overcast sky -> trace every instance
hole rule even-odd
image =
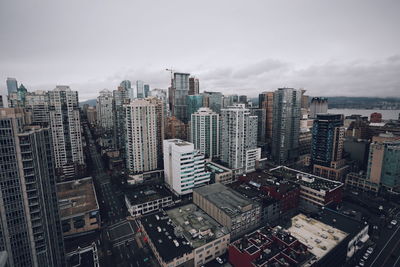
[[[121,1],[51,0],[0,0],[0,88],[4,90],[6,77],[15,77],[30,90],[53,89],[56,84],[66,84],[79,91],[81,100],[94,98],[102,88],[114,90],[122,79],[142,80],[150,84],[152,88],[167,88],[170,82],[168,73],[165,68],[191,73],[200,79],[201,90],[219,90],[226,94],[233,93],[255,96],[262,91],[284,87],[305,88],[312,96],[400,96],[400,0],[370,0],[286,0],[268,1],[198,0]]]

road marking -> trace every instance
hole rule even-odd
[[[381,254],[385,249],[388,244],[393,238],[399,230],[400,228],[400,227],[398,227],[391,237],[389,239],[385,244],[385,245],[381,250],[377,256],[376,256],[374,260],[371,264],[370,267],[372,267]]]

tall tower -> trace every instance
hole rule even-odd
[[[342,159],[344,139],[344,133],[345,129],[343,126],[343,115],[339,114],[318,114],[315,119],[313,124],[312,133],[312,146],[311,159],[314,164],[325,166],[331,166],[331,161],[338,161]]]
[[[125,150],[125,111],[123,107],[124,104],[128,104],[130,100],[129,95],[129,90],[123,86],[119,86],[118,89],[113,91],[114,115],[114,142],[116,147],[120,152],[123,157],[125,157],[124,148]]]
[[[14,78],[7,78],[6,82],[7,86],[7,92],[9,96],[12,93],[16,93],[18,89],[18,84],[16,79]]]
[[[221,160],[225,163],[238,174],[250,172],[255,170],[255,163],[260,157],[261,149],[257,147],[257,126],[258,120],[257,116],[250,116],[250,110],[246,108],[244,104],[237,104],[226,109],[221,109],[221,137],[220,141],[221,147]]]
[[[51,141],[51,133],[48,128],[32,127],[24,127],[24,117],[22,109],[6,109],[0,109],[0,141],[1,145],[0,154],[0,251],[7,250],[9,266],[65,266],[63,238],[59,214],[58,203],[56,192],[56,181],[54,167],[54,160]]]
[[[191,95],[195,95],[199,94],[199,79],[198,79],[194,77],[190,77],[189,80],[189,90],[188,94]]]
[[[287,163],[295,160],[298,156],[298,145],[300,126],[301,104],[301,90],[289,88],[280,88],[274,92],[273,101],[273,118],[272,141],[272,157],[275,162],[279,164]]]
[[[67,86],[58,86],[53,90],[49,92],[50,107],[49,105],[50,124],[52,133],[55,161],[55,165],[58,175],[64,178],[71,178],[79,174],[84,167],[84,162],[82,144],[82,137],[80,120],[78,94],[78,91],[73,91]]]
[[[137,91],[136,93],[133,87],[132,89],[131,81],[127,80],[125,80],[120,83],[120,87],[122,87],[127,93],[126,97],[132,100],[137,97]]]
[[[202,93],[203,97],[203,105],[204,107],[208,107],[215,112],[219,114],[221,113],[221,109],[223,105],[223,96],[221,92],[210,92],[206,91]]]
[[[326,114],[328,111],[328,100],[325,98],[315,97],[313,98],[312,98],[310,106],[310,118],[315,119],[317,116],[317,114]]]
[[[197,95],[188,95],[187,98],[187,109],[188,115],[187,113],[188,120],[190,120],[193,113],[197,112],[199,108],[203,107],[203,95],[199,94]]]
[[[145,100],[141,99],[137,99],[126,105],[124,105],[125,113],[125,140],[126,166],[130,173],[139,173],[157,169],[157,124],[156,105],[152,104]]]
[[[172,100],[172,110],[173,114],[172,115],[183,122],[186,123],[188,122],[187,103],[187,96],[189,93],[189,73],[177,73],[177,71],[174,75],[172,86],[173,99]]]
[[[219,156],[220,152],[220,135],[219,118],[219,114],[215,113],[211,109],[202,107],[196,112],[191,115],[191,121],[190,125],[191,135],[191,141],[194,145],[194,148],[200,151],[207,158],[211,158]]]
[[[112,92],[106,89],[100,91],[100,95],[97,98],[96,110],[97,112],[97,125],[101,128],[102,132],[111,132],[113,128],[114,123],[113,120],[113,96]]]
[[[136,81],[136,86],[137,98],[143,99],[144,97],[145,99],[144,83],[143,81],[139,80]]]
[[[32,124],[37,125],[45,126],[49,126],[50,122],[49,111],[49,96],[47,91],[34,91],[36,92],[28,93],[26,96],[26,103],[25,107],[27,111],[31,113],[32,117]]]
[[[160,167],[163,165],[163,141],[165,138],[165,116],[164,112],[165,110],[164,101],[158,98],[154,97],[149,97],[145,99],[151,104],[155,105],[156,121],[156,135],[157,145],[156,143],[157,151],[157,166]]]

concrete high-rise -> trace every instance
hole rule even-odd
[[[328,100],[325,98],[315,97],[313,98],[312,98],[310,106],[310,118],[315,119],[318,113],[319,114],[324,114],[328,112]]]
[[[272,141],[272,159],[279,164],[283,164],[294,161],[297,159],[299,153],[298,146],[300,126],[301,104],[301,90],[289,88],[280,88],[274,92],[273,101],[273,118]]]
[[[194,188],[204,185],[209,183],[211,173],[205,171],[205,164],[204,155],[197,150],[195,150],[193,144],[179,139],[169,139],[163,141],[164,161],[164,169],[165,181],[168,187],[177,195],[182,195],[192,193]]]
[[[311,159],[312,163],[325,166],[330,166],[332,161],[338,161],[342,159],[344,140],[345,136],[344,135],[345,129],[343,126],[343,115],[339,114],[317,114],[313,124],[312,133],[312,140]]]
[[[124,104],[129,104],[130,100],[130,92],[128,87],[128,89],[123,86],[119,86],[118,89],[113,91],[114,115],[114,141],[116,149],[118,149],[123,157],[125,156],[124,149],[125,151],[125,111],[123,107]]]
[[[50,126],[52,133],[56,171],[59,176],[63,178],[71,178],[81,173],[85,166],[83,154],[82,141],[82,134],[81,130],[79,106],[78,93],[77,91],[73,91],[67,86],[58,86],[53,90],[48,92],[50,104],[49,106]]]
[[[258,120],[257,116],[250,116],[250,110],[246,108],[244,104],[237,104],[235,105],[221,110],[221,137],[220,141],[221,147],[221,161],[225,163],[229,168],[233,169],[236,174],[240,174],[254,171],[256,162],[260,157],[261,149],[257,147],[257,128]]]
[[[220,152],[220,134],[219,119],[219,115],[208,108],[204,107],[191,115],[191,121],[190,125],[191,135],[190,141],[194,144],[194,148],[198,150],[208,158],[214,158],[219,156]]]
[[[125,147],[126,167],[132,174],[145,172],[157,169],[157,124],[156,105],[152,104],[148,101],[142,99],[138,99],[124,105],[125,115]]]
[[[194,77],[190,77],[189,80],[189,90],[188,94],[191,95],[195,95],[199,94],[199,79],[198,79]]]
[[[18,83],[16,79],[14,78],[7,78],[6,82],[7,88],[7,92],[9,96],[12,93],[16,93],[18,89]]]
[[[8,258],[8,266],[65,266],[64,246],[56,192],[56,180],[54,166],[54,160],[52,148],[51,131],[47,128],[42,128],[38,126],[24,127],[24,115],[22,109],[0,109],[0,208],[0,251],[7,250]]]
[[[172,95],[172,106],[170,106],[172,111],[172,115],[184,123],[188,123],[187,101],[187,97],[189,93],[189,79],[190,73],[174,73],[174,77],[172,81],[171,91]]]
[[[100,94],[97,98],[96,108],[97,114],[97,124],[100,129],[101,129],[102,133],[111,133],[113,129],[114,125],[113,99],[113,95],[111,91],[105,89],[101,91],[100,90]]]
[[[160,168],[163,164],[163,141],[165,138],[165,108],[163,100],[160,99],[155,97],[149,97],[145,99],[151,104],[155,105],[156,119],[156,125],[157,155],[157,160],[158,162],[156,166]]]

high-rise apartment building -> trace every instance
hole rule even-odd
[[[312,98],[310,106],[310,118],[315,119],[318,113],[319,114],[324,114],[328,112],[328,100],[325,98],[315,97],[313,98]]]
[[[195,95],[199,94],[199,79],[198,79],[194,77],[190,77],[189,80],[189,90],[188,94],[191,95]]]
[[[49,96],[47,91],[34,91],[36,92],[28,93],[26,96],[26,103],[25,107],[28,112],[31,113],[32,119],[32,124],[44,126],[48,126],[50,122],[49,111]]]
[[[129,89],[128,89],[123,86],[119,86],[118,89],[113,91],[114,117],[114,141],[116,149],[118,149],[123,157],[125,156],[124,150],[125,148],[125,111],[123,107],[124,104],[129,104],[130,100],[130,93]]]
[[[367,179],[374,183],[379,183],[390,190],[396,188],[400,187],[400,137],[392,134],[388,133],[373,137],[372,142],[370,145],[369,156],[367,170]]]
[[[155,105],[156,119],[156,135],[157,145],[156,143],[157,151],[157,162],[158,160],[157,166],[160,167],[163,165],[163,141],[165,138],[165,108],[163,100],[160,99],[155,97],[149,97],[145,99],[151,104]]]
[[[103,133],[111,132],[113,130],[114,122],[113,101],[113,96],[112,92],[106,89],[100,91],[100,95],[97,98],[96,108],[97,114],[97,124],[100,128]]]
[[[191,118],[191,115],[198,111],[199,108],[203,107],[203,95],[199,94],[197,95],[188,95],[187,98],[187,104],[188,120],[192,119]]]
[[[126,80],[125,80],[120,83],[120,87],[122,87],[124,91],[128,92],[127,93],[126,97],[131,100],[135,99],[137,97],[137,93],[135,89],[132,87],[131,82],[132,81]]]
[[[339,114],[317,114],[313,124],[312,133],[312,150],[311,157],[312,163],[325,166],[330,166],[332,161],[338,161],[342,159],[344,140],[345,136],[344,135],[345,129],[343,126],[343,115]]]
[[[167,91],[163,89],[157,89],[157,88],[150,91],[150,96],[155,97],[163,101],[164,111],[164,116],[169,116],[170,113],[169,110],[167,94]]]
[[[219,156],[220,152],[220,134],[219,119],[219,115],[208,108],[204,107],[191,115],[191,121],[190,125],[191,135],[190,141],[194,144],[194,148],[198,150],[208,158],[213,158]]]
[[[261,155],[261,149],[257,147],[257,128],[258,120],[257,116],[250,116],[250,110],[246,108],[244,104],[237,104],[226,109],[221,109],[221,137],[220,141],[221,147],[221,160],[230,168],[234,170],[236,174],[240,174],[250,172],[255,170],[255,164]]]
[[[125,147],[126,167],[130,173],[140,173],[157,169],[157,124],[156,105],[152,104],[148,101],[142,99],[138,99],[124,105],[125,113]]]
[[[209,183],[211,173],[205,171],[205,164],[204,155],[197,150],[195,150],[193,144],[179,139],[169,139],[163,141],[164,161],[164,169],[165,181],[168,187],[177,195],[182,195],[192,193],[194,188],[204,185]]]
[[[8,266],[65,266],[63,238],[59,214],[56,190],[56,181],[54,167],[54,160],[52,148],[51,131],[47,128],[42,128],[38,126],[24,127],[24,115],[22,109],[0,109],[0,208],[0,251],[5,250],[8,255]]]
[[[70,178],[79,174],[84,168],[84,161],[82,145],[82,137],[80,119],[78,93],[77,91],[73,91],[67,86],[58,86],[53,90],[48,92],[49,96],[50,105],[49,105],[50,125],[52,133],[56,172],[62,178]]]
[[[300,126],[301,104],[301,90],[289,88],[280,88],[274,92],[273,101],[273,118],[272,141],[272,158],[276,163],[281,164],[296,160],[298,156],[298,146]]]
[[[172,107],[170,106],[172,110],[172,115],[184,123],[188,123],[187,100],[187,96],[189,93],[189,79],[190,73],[174,73],[174,77],[172,81]]]
[[[7,78],[6,82],[7,88],[7,92],[9,96],[12,93],[16,93],[18,89],[18,84],[16,79],[14,78]]]

